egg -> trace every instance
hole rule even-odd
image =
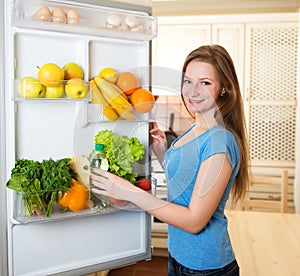
[[[137,26],[138,25],[138,21],[136,17],[132,15],[128,15],[127,17],[126,15],[125,21],[126,25],[130,28],[133,28]]]
[[[70,24],[79,24],[80,22],[80,16],[77,11],[73,9],[69,9],[67,12],[67,23]]]
[[[118,28],[118,30],[123,31],[128,31],[129,29],[128,25],[123,22],[122,21]]]
[[[152,33],[152,29],[148,27],[149,28],[146,28],[144,29],[144,33],[147,34],[151,35]]]
[[[52,15],[52,21],[54,22],[61,23],[65,23],[66,21],[66,15],[63,9],[61,8],[57,8],[53,10]]]
[[[132,32],[143,32],[144,30],[143,26],[141,25],[139,25],[135,27],[130,29]]]
[[[108,16],[106,23],[107,21],[107,25],[114,27],[118,27],[120,25],[121,21],[119,16],[117,15],[111,14],[113,15]]]
[[[102,29],[105,29],[106,25],[106,22],[102,22],[102,21],[98,23],[98,27]]]
[[[34,17],[35,20],[48,21],[50,21],[51,16],[51,12],[47,6],[44,6],[40,8],[35,12]]]

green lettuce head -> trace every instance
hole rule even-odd
[[[137,179],[138,174],[133,171],[133,166],[134,162],[142,159],[145,153],[144,147],[136,137],[129,138],[125,135],[119,136],[115,135],[111,130],[101,130],[95,137],[95,144],[104,144],[104,152],[109,162],[109,172],[110,172],[126,179],[133,183]]]

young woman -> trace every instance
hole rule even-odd
[[[184,64],[181,92],[183,101],[189,112],[195,116],[195,122],[173,142],[170,148],[166,150],[166,138],[164,133],[154,125],[150,132],[153,139],[152,149],[163,165],[167,181],[168,201],[161,200],[142,190],[128,182],[110,173],[96,169],[92,177],[92,184],[103,190],[94,189],[94,192],[122,200],[127,200],[145,210],[162,221],[169,224],[168,229],[168,248],[170,253],[168,275],[239,275],[239,268],[231,244],[227,228],[227,219],[223,211],[231,191],[233,201],[237,202],[244,194],[248,183],[248,153],[243,106],[237,77],[233,63],[227,51],[219,45],[206,45],[196,49],[189,54]]]

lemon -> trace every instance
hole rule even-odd
[[[98,76],[103,78],[112,83],[115,83],[118,77],[118,73],[115,69],[108,67],[103,69],[102,69],[98,75]]]

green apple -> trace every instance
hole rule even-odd
[[[62,85],[54,86],[48,86],[46,87],[45,96],[47,98],[61,98],[64,94],[64,84],[60,84]]]
[[[82,68],[77,64],[73,62],[72,62],[65,64],[63,67],[64,72],[64,76],[65,80],[69,80],[73,78],[78,78],[83,79],[84,77],[84,73]]]
[[[89,85],[83,80],[79,78],[73,78],[69,80],[68,80],[66,85],[65,86],[65,91],[68,97],[70,98],[81,99],[85,98],[88,93],[89,89]]]
[[[38,74],[38,80],[45,86],[56,86],[62,84],[64,79],[64,70],[60,67],[57,65],[53,63],[46,63],[39,69]]]
[[[25,98],[39,98],[44,96],[45,92],[45,86],[42,85],[36,78],[29,76],[28,76],[20,79],[18,85],[18,89],[21,96]]]

